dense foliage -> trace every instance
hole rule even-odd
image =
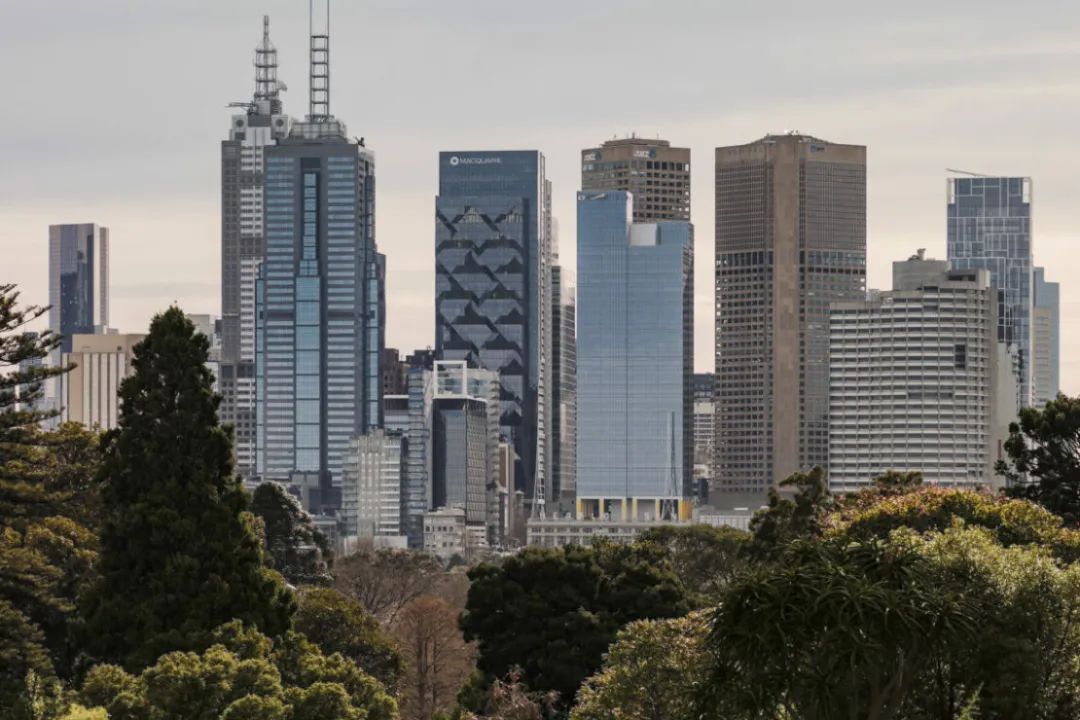
[[[288,582],[294,585],[329,585],[332,581],[330,570],[332,556],[327,539],[314,525],[309,514],[303,510],[299,502],[280,483],[266,482],[258,486],[252,494],[251,511],[262,523],[262,536],[268,564],[283,575]]]
[[[253,518],[248,511],[248,497],[233,472],[231,433],[217,422],[220,398],[212,391],[212,375],[206,366],[208,341],[175,306],[153,319],[148,336],[134,349],[134,374],[122,383],[119,428],[104,435],[101,471],[104,520],[101,535],[100,578],[85,601],[88,649],[96,660],[118,662],[134,672],[154,663],[161,654],[174,650],[201,650],[209,646],[208,630],[236,618],[273,636],[287,630],[296,602],[277,574],[265,568]]]
[[[1035,501],[1063,518],[1069,527],[1080,527],[1080,399],[1059,395],[1056,399],[1046,404],[1044,408],[1026,408],[1021,410],[1018,422],[1011,424],[1009,438],[1005,446],[1011,462],[1000,462],[997,470],[1011,482],[1011,492],[1014,496]]]
[[[484,564],[469,573],[472,582],[462,623],[466,639],[478,642],[478,667],[491,679],[504,677],[520,665],[526,685],[534,691],[558,693],[560,705],[569,706],[583,680],[599,668],[603,655],[621,627],[638,619],[675,617],[685,614],[690,608],[679,580],[663,563],[662,551],[650,545],[628,546],[601,544],[587,548],[528,549],[498,565]]]

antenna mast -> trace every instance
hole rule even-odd
[[[281,88],[277,76],[278,63],[277,50],[270,40],[269,31],[269,15],[263,15],[263,36],[261,44],[255,49],[255,72],[256,88],[254,98],[257,111],[276,115],[282,111],[279,92]]]
[[[309,90],[309,122],[325,122],[331,118],[329,106],[330,94],[329,46],[330,2],[326,0],[326,9],[325,30],[320,34],[316,34],[314,28],[314,0],[309,0],[310,67]]]

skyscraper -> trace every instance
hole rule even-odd
[[[72,336],[76,334],[91,334],[102,332],[109,322],[109,230],[94,223],[50,225],[49,230],[49,329],[55,333],[63,335],[63,344],[53,353],[52,364],[58,363],[61,352],[71,352]]]
[[[568,512],[573,508],[576,485],[577,403],[576,366],[576,294],[569,270],[556,263],[552,269],[552,460],[551,500],[558,503],[560,511]]]
[[[945,261],[927,260],[921,251],[906,261],[893,263],[893,290],[871,291],[869,299],[833,303],[830,318],[830,366],[831,384],[829,486],[838,493],[868,488],[873,478],[889,470],[921,472],[927,483],[951,486],[995,486],[994,462],[1003,458],[1003,445],[1016,412],[1015,383],[1007,350],[997,337],[997,301],[986,270],[952,270]]]
[[[380,364],[383,350],[383,259],[377,255],[374,234],[374,154],[359,141],[350,139],[343,123],[329,113],[328,35],[312,36],[310,109],[305,121],[293,123],[288,136],[265,148],[264,215],[265,248],[256,283],[257,472],[264,479],[319,487],[322,508],[333,508],[340,483],[343,459],[351,439],[381,425],[382,413]]]
[[[693,252],[691,224],[684,222],[632,223],[632,196],[624,191],[578,193],[578,400],[577,515],[589,518],[606,516],[627,520],[687,517],[692,489]]]
[[[601,147],[582,150],[582,191],[623,190],[632,193],[634,203],[633,214],[634,223],[672,220],[689,222],[691,194],[690,171],[690,150],[686,148],[672,148],[667,140],[650,140],[634,136],[630,138],[611,140],[603,143]]]
[[[947,257],[953,269],[985,269],[990,272],[991,282],[998,292],[998,337],[1006,344],[1013,357],[1018,381],[1018,401],[1022,408],[1032,404],[1032,332],[1031,319],[1033,307],[1031,213],[1031,179],[1022,177],[992,177],[975,176],[948,178],[947,233]]]
[[[712,468],[715,452],[715,375],[711,373],[696,373],[693,377],[694,447],[694,480],[699,497],[708,497],[708,485],[712,478]]]
[[[546,179],[544,155],[537,151],[461,151],[440,153],[435,242],[436,278],[436,352],[442,360],[464,360],[471,366],[498,371],[501,384],[501,431],[512,443],[519,462],[514,474],[536,513],[542,512],[549,475],[551,399],[550,285],[551,245],[550,182]]]
[[[74,368],[59,378],[61,422],[78,422],[88,427],[97,427],[103,431],[118,427],[120,408],[119,390],[121,382],[133,373],[134,347],[146,337],[141,334],[77,334],[71,337],[71,351],[63,353],[63,363]]]
[[[828,464],[828,312],[830,302],[862,299],[865,288],[866,246],[866,147],[836,144],[803,134],[770,135],[751,144],[716,148],[716,458],[713,491],[761,492],[794,472]]]
[[[1032,363],[1033,400],[1034,407],[1042,407],[1055,398],[1060,390],[1060,283],[1046,281],[1044,268],[1035,267],[1033,273],[1033,307],[1032,326],[1033,330]]]
[[[233,425],[237,472],[244,478],[255,475],[256,417],[256,379],[255,356],[256,317],[255,284],[264,253],[263,187],[265,171],[264,150],[289,134],[292,121],[283,111],[280,93],[283,87],[277,80],[277,52],[269,37],[269,18],[263,17],[263,40],[255,50],[255,91],[251,103],[236,103],[245,111],[232,116],[228,138],[221,143],[221,273],[222,331],[218,383],[222,396],[221,421]]]

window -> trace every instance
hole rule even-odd
[[[955,344],[955,351],[954,364],[957,369],[967,369],[966,354],[966,344]]]

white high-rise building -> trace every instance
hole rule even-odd
[[[402,538],[403,545],[402,510],[402,437],[398,434],[388,434],[380,429],[355,438],[350,445],[343,467],[341,517],[344,535],[348,537],[363,537]]]
[[[1060,283],[1046,281],[1044,268],[1036,267],[1033,272],[1032,353],[1032,378],[1034,398],[1034,407],[1041,408],[1047,403],[1055,399],[1060,389]]]
[[[847,492],[867,486],[873,478],[889,470],[921,472],[928,483],[952,486],[995,486],[999,481],[992,468],[1001,456],[1009,422],[1016,417],[1016,382],[1006,344],[998,340],[997,296],[985,269],[951,270],[947,261],[927,260],[921,252],[907,261],[893,263],[893,291],[871,291],[867,300],[832,303],[830,317],[830,367],[829,480],[832,491]]]
[[[142,334],[76,334],[71,337],[71,351],[63,353],[63,364],[75,366],[72,370],[58,378],[60,417],[61,422],[78,422],[88,427],[110,430],[118,426],[120,407],[119,393],[120,383],[133,373],[134,346],[145,338]]]

